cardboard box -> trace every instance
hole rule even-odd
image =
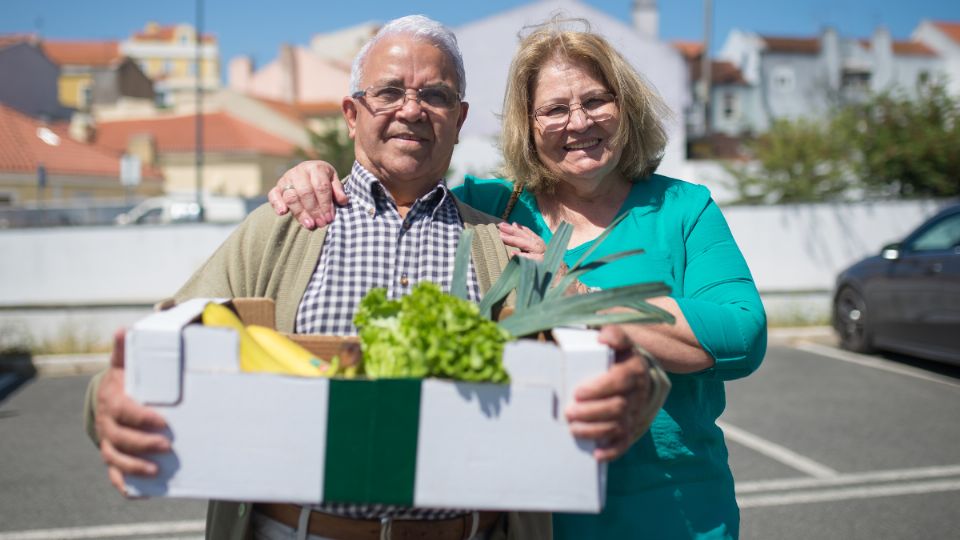
[[[431,379],[329,379],[240,372],[237,334],[229,329],[206,327],[196,323],[208,299],[196,299],[138,321],[128,332],[126,342],[126,390],[133,398],[158,410],[169,423],[173,452],[153,457],[161,468],[157,478],[125,477],[130,495],[296,503],[344,502],[394,504],[419,507],[582,512],[599,512],[604,504],[606,468],[592,457],[593,443],[572,438],[562,412],[576,385],[607,370],[612,360],[612,352],[597,343],[595,331],[559,329],[554,332],[557,344],[523,340],[506,345],[504,360],[512,382],[508,385],[465,383]],[[273,326],[274,302],[261,299],[237,299],[232,304],[245,322]],[[323,336],[292,336],[322,358],[330,358],[345,338]]]

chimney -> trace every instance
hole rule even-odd
[[[826,76],[829,89],[835,91],[840,89],[842,65],[840,55],[840,43],[839,36],[835,28],[831,27],[826,27],[821,33],[820,37],[821,53],[826,71]]]
[[[893,40],[890,31],[886,28],[881,26],[876,29],[871,38],[870,46],[873,59],[873,72],[870,81],[871,90],[875,92],[881,91],[892,84],[894,81],[894,67]]]
[[[637,33],[646,38],[655,41],[659,39],[659,15],[656,0],[634,0],[632,10],[632,14],[634,27]]]
[[[242,55],[231,59],[228,66],[228,84],[229,88],[240,93],[247,93],[253,76],[253,62],[251,56]]]
[[[149,133],[141,133],[130,136],[128,140],[127,149],[126,153],[138,156],[143,166],[150,166],[154,164],[156,160],[156,147],[154,135]]]
[[[281,75],[281,85],[280,100],[289,103],[296,103],[298,100],[298,81],[296,51],[294,47],[288,44],[283,44],[280,51],[279,60]]]

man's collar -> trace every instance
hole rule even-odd
[[[377,201],[388,200],[395,206],[395,202],[392,196],[377,177],[362,166],[359,162],[355,161],[352,168],[350,177],[345,188],[352,196],[357,195],[364,206],[377,209]],[[437,186],[418,199],[418,201],[430,201],[434,212],[441,207],[445,200],[453,196],[446,184],[446,180],[442,178],[437,181]]]

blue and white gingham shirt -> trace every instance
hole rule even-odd
[[[377,287],[386,288],[388,298],[395,299],[408,294],[416,283],[427,281],[437,283],[445,291],[450,291],[456,250],[463,225],[453,196],[442,179],[435,188],[414,202],[405,219],[401,217],[394,200],[377,179],[356,161],[344,187],[351,201],[337,211],[337,217],[328,228],[320,259],[299,306],[296,321],[296,332],[335,335],[353,335],[358,332],[352,321],[359,302],[368,291]],[[468,283],[468,298],[478,303],[480,295],[475,270],[471,261]]]

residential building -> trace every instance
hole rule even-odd
[[[912,33],[912,40],[923,44],[935,51],[942,58],[948,77],[948,87],[953,95],[960,95],[960,22],[935,21],[923,20]]]
[[[123,198],[131,195],[140,197],[160,194],[162,190],[162,176],[159,170],[147,164],[141,164],[139,185],[128,188],[121,181],[121,152],[102,145],[86,143],[75,140],[69,135],[68,123],[51,124],[26,115],[0,103],[0,205],[29,205],[33,203],[73,202]]]
[[[215,36],[208,34],[201,36],[199,47],[199,66],[197,60],[196,29],[190,24],[162,25],[155,22],[148,22],[143,31],[134,33],[131,37],[119,44],[121,53],[136,60],[145,74],[153,80],[158,103],[168,106],[180,101],[193,99],[198,82],[204,91],[210,92],[220,88],[218,43]]]
[[[276,180],[291,164],[297,145],[226,112],[205,112],[203,116],[203,147],[202,191],[213,194],[250,197],[264,194],[275,184]],[[197,186],[195,154],[196,148],[196,115],[188,114],[133,120],[101,121],[96,127],[94,138],[97,144],[121,152],[126,152],[140,156],[143,162],[152,164],[162,170],[165,180],[164,191],[171,193],[195,191]]]
[[[886,28],[878,28],[869,40],[840,37],[835,29],[828,28],[815,37],[789,37],[764,35],[736,29],[730,33],[718,56],[737,67],[747,83],[757,88],[759,95],[759,106],[744,108],[743,125],[752,132],[765,132],[775,119],[822,118],[832,109],[843,104],[862,100],[872,93],[893,89],[915,95],[919,87],[936,75],[945,73],[947,66],[935,50],[920,41],[895,41]]]
[[[153,83],[143,72],[136,62],[120,53],[119,43],[115,41],[81,41],[45,40],[42,44],[42,49],[49,58],[61,68],[58,84],[59,101],[65,106],[86,112],[96,105],[112,105],[123,99],[140,100],[152,103],[154,98]]]
[[[59,67],[45,55],[39,44],[39,39],[31,35],[2,35],[0,42],[0,103],[34,118],[61,119],[69,116],[69,111],[62,106],[58,98],[58,83]]]
[[[659,40],[656,31],[656,1],[646,0],[634,2],[634,22],[640,26],[631,26],[582,2],[574,0],[532,2],[464,25],[455,30],[467,70],[466,99],[471,105],[468,121],[464,124],[451,166],[455,172],[451,179],[468,172],[484,175],[494,174],[502,162],[496,142],[500,132],[500,119],[509,66],[517,48],[519,29],[542,23],[558,12],[567,18],[589,20],[590,29],[602,35],[643,75],[650,81],[676,116],[667,122],[670,138],[660,170],[666,174],[678,175],[685,156],[685,128],[681,115],[690,103],[686,66],[680,53],[667,43]],[[571,21],[571,29],[584,29],[583,23]]]
[[[736,137],[749,133],[751,127],[747,120],[757,115],[760,102],[758,88],[747,82],[738,67],[730,61],[710,60],[710,98],[706,104],[696,91],[701,83],[703,67],[703,44],[699,42],[676,41],[672,44],[681,54],[686,62],[693,101],[685,113],[688,141],[700,140],[708,134]],[[728,151],[709,151],[708,154],[718,157],[731,157]]]
[[[254,70],[253,62],[249,57],[243,56],[233,58],[229,65],[228,85],[232,90],[260,98],[291,104],[338,104],[349,91],[350,65],[319,56],[309,49],[303,47],[284,44],[280,49],[278,57],[258,70]]]

